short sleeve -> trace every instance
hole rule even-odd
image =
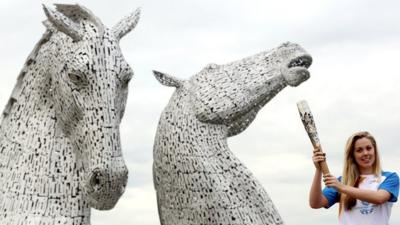
[[[329,187],[325,187],[322,192],[324,196],[325,196],[328,201],[328,205],[324,208],[329,208],[333,205],[339,201],[340,196],[338,192],[335,188]]]
[[[378,189],[380,189],[388,191],[391,195],[389,202],[396,202],[398,197],[399,191],[399,179],[398,175],[394,172],[392,173],[385,173],[382,175],[386,177],[386,179],[379,185]]]

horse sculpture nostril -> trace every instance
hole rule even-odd
[[[109,191],[119,193],[123,193],[124,189],[126,188],[128,175],[128,171],[124,166],[123,168],[115,170],[103,170],[99,168],[97,168],[93,169],[89,176],[88,183],[87,183],[91,192],[96,193],[101,193],[105,191]]]
[[[89,185],[96,191],[98,191],[100,189],[101,185],[101,182],[102,178],[101,180],[102,175],[100,171],[97,169],[95,169],[92,173],[89,180]]]
[[[126,186],[126,184],[125,184],[121,186],[119,190],[119,194],[121,194],[121,195],[125,192]]]
[[[98,177],[97,176],[94,178],[94,182],[92,182],[96,185],[99,185],[100,183],[100,181]]]

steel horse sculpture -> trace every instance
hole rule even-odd
[[[44,6],[47,19],[44,23],[47,28],[44,34],[29,56],[19,76],[8,103],[2,115],[0,129],[0,225],[90,225],[90,207],[105,210],[113,208],[124,191],[127,180],[128,171],[121,152],[119,126],[123,115],[127,98],[129,80],[133,77],[133,72],[122,55],[119,46],[119,40],[136,26],[140,13],[139,9],[119,22],[111,29],[106,28],[96,16],[83,6],[58,4],[55,10]]]
[[[254,119],[258,111],[280,91],[287,85],[296,86],[309,78],[309,73],[307,69],[311,64],[312,58],[298,44],[285,43],[275,49],[224,65],[210,64],[188,80],[182,80],[161,72],[154,71],[156,78],[164,85],[177,88],[162,114],[159,123],[154,145],[154,155],[153,172],[161,225],[272,225],[283,224],[281,217],[264,189],[251,173],[230,150],[227,144],[227,138],[238,134],[247,128]]]

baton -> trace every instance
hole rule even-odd
[[[305,129],[309,137],[314,148],[315,149],[319,149],[322,153],[322,150],[320,142],[315,124],[313,116],[309,107],[306,101],[304,100],[303,100],[299,102],[298,101],[297,105],[301,120],[302,120]],[[330,173],[326,161],[324,161],[319,163],[321,169],[323,174],[325,175]]]

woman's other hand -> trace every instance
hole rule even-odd
[[[344,186],[336,177],[330,174],[327,174],[323,176],[323,180],[326,186],[328,187],[332,187],[338,190],[339,191],[341,191]]]

